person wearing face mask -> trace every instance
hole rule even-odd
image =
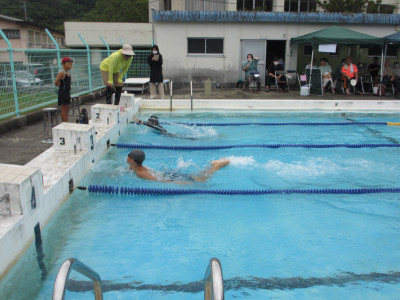
[[[123,76],[127,71],[132,62],[134,53],[131,45],[125,44],[122,49],[118,51],[113,53],[108,57],[101,62],[100,67],[101,74],[103,82],[106,87],[104,94],[106,98],[106,103],[111,105],[111,98],[114,91],[113,87],[115,87],[115,105],[118,105],[120,100],[123,85],[122,80]]]
[[[242,70],[245,71],[245,86],[242,90],[249,90],[250,81],[252,80],[257,82],[257,90],[260,91],[261,87],[259,72],[257,71],[257,67],[259,59],[258,57],[253,57],[252,53],[247,55],[247,60],[246,62],[242,64]]]
[[[275,76],[275,71],[283,71],[283,65],[279,64],[279,57],[274,57],[273,62],[268,66],[266,80],[266,92],[269,92],[270,86],[275,84],[275,78],[279,81],[285,81],[285,76],[282,74]],[[279,87],[284,91],[288,91],[288,88],[286,83],[278,83]]]
[[[150,68],[150,97],[151,99],[155,98],[157,89],[158,89],[159,98],[164,99],[164,92],[163,77],[162,68],[163,60],[162,56],[159,51],[159,47],[155,44],[152,48],[152,52],[147,58],[147,63],[149,64]]]

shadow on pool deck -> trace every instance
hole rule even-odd
[[[29,114],[25,119],[23,126],[19,122],[15,122],[16,117],[10,120],[5,120],[0,122],[0,159],[0,163],[24,165],[53,145],[41,142],[49,137],[48,132],[43,130],[43,123],[41,109]],[[237,88],[231,89],[214,88],[210,96],[205,96],[204,89],[194,89],[193,99],[283,99],[306,100],[316,100],[320,99],[327,100],[390,100],[399,100],[390,95],[383,97],[377,97],[373,95],[353,95],[347,96],[340,93],[334,95],[330,94],[324,95],[313,95],[305,97],[299,95],[299,91],[281,92],[271,91],[267,93],[263,90],[259,92],[254,91],[250,93]],[[185,88],[174,91],[173,99],[190,99],[190,89]],[[106,103],[104,98],[95,99],[95,97],[88,97],[89,99],[81,105],[81,108],[86,107],[90,115],[90,107],[97,103]],[[70,109],[69,116],[69,122],[75,122],[78,116],[76,110],[74,117]],[[149,98],[149,93],[142,95],[137,93],[135,97]],[[169,93],[164,96],[167,101],[170,96]]]

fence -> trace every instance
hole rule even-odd
[[[66,56],[70,57],[75,61],[71,70],[71,95],[81,95],[91,93],[104,87],[99,70],[99,66],[102,60],[112,53],[112,51],[106,50],[91,50],[87,45],[86,49],[59,49],[57,43],[55,49],[13,49],[8,41],[6,37],[0,29],[0,34],[9,46],[8,49],[0,49],[0,120],[12,116],[18,116],[22,113],[42,107],[57,103],[57,97],[58,87],[54,85],[54,81],[61,66],[61,59]],[[151,51],[138,50],[134,50],[135,54],[132,63],[125,76],[131,78],[144,77],[149,77],[150,71],[146,59]]]

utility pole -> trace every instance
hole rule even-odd
[[[27,15],[27,8],[26,1],[22,1],[20,2],[22,6],[22,7],[24,10],[24,18],[26,22],[28,20]]]

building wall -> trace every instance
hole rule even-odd
[[[241,71],[241,40],[286,40],[286,53],[282,54],[285,59],[285,69],[303,70],[311,57],[302,57],[302,45],[290,47],[290,38],[302,35],[322,29],[328,25],[320,25],[278,24],[226,23],[179,23],[155,22],[154,27],[155,43],[159,45],[164,61],[163,69],[164,77],[177,81],[186,82],[190,80],[198,81],[209,79],[220,82],[235,83],[239,78],[243,78],[245,73]],[[224,38],[224,55],[188,55],[187,48],[187,37]],[[348,25],[344,27],[360,32],[381,37],[395,33],[394,26],[385,26]],[[341,47],[341,53],[336,57],[329,58],[332,66],[340,61],[341,56],[353,55],[358,51],[358,47]],[[316,54],[317,59],[321,58]]]
[[[13,49],[21,49],[32,48],[41,49],[56,48],[53,42],[44,29],[40,28],[29,23],[22,22],[18,22],[6,20],[0,18],[0,29],[4,30],[9,29],[18,29],[20,32],[20,38],[9,38],[9,40]],[[60,33],[56,32],[50,32],[60,47],[64,47],[64,35]],[[4,39],[0,39],[0,49],[8,48],[8,45]]]
[[[81,34],[85,41],[91,46],[104,48],[105,46],[100,37],[101,35],[110,47],[120,47],[123,43],[127,43],[133,46],[151,47],[152,43],[152,23],[118,23],[96,22],[65,22],[66,44],[69,47],[83,47],[85,46],[78,34]]]

